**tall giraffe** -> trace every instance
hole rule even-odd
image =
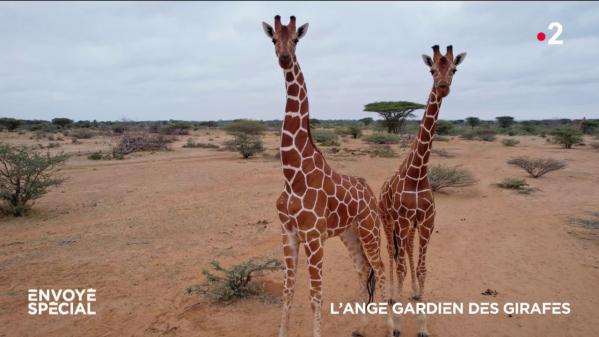
[[[292,15],[288,25],[282,25],[280,16],[276,15],[274,29],[266,23],[262,23],[264,31],[274,44],[278,62],[283,71],[286,84],[287,98],[281,136],[280,154],[285,182],[284,189],[276,203],[282,227],[283,250],[285,259],[284,300],[279,336],[286,337],[288,333],[289,313],[294,293],[299,243],[304,246],[309,271],[311,307],[313,312],[313,337],[321,337],[323,245],[326,239],[339,236],[349,251],[359,276],[362,297],[368,301],[372,300],[375,284],[378,283],[382,296],[386,300],[385,276],[383,264],[380,255],[380,219],[375,195],[364,179],[340,174],[332,169],[314,143],[310,134],[309,111],[306,84],[295,54],[296,45],[307,32],[307,23],[296,29],[296,19]],[[357,330],[352,335],[361,337],[361,332]]]
[[[439,50],[439,45],[432,46],[434,54],[432,58],[427,55],[422,55],[424,63],[428,66],[433,77],[433,85],[417,137],[413,141],[410,153],[397,170],[383,185],[380,198],[380,209],[390,258],[389,273],[392,299],[401,295],[402,286],[407,272],[404,253],[408,253],[414,300],[422,301],[423,296],[424,284],[426,272],[426,257],[427,247],[434,227],[435,205],[427,174],[428,162],[440,107],[443,98],[449,94],[453,76],[457,70],[456,66],[464,60],[466,53],[459,54],[454,60],[452,46],[448,46],[446,54],[442,55]],[[419,237],[419,258],[416,274],[414,269],[413,254],[414,237],[417,230]],[[425,315],[419,315],[419,337],[428,337],[428,332]],[[393,265],[397,266],[398,287],[393,289]],[[400,328],[399,319],[395,319],[394,336],[400,336]]]

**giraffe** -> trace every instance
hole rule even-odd
[[[276,204],[281,223],[285,268],[283,306],[279,337],[287,337],[290,311],[294,294],[299,244],[303,245],[307,259],[310,283],[310,301],[313,314],[313,337],[321,337],[322,285],[322,275],[325,239],[338,236],[349,251],[360,280],[360,295],[370,302],[373,298],[376,282],[383,297],[386,300],[385,273],[380,254],[380,219],[375,195],[363,178],[339,174],[331,168],[313,141],[310,132],[309,113],[306,83],[295,54],[296,45],[309,29],[307,23],[296,29],[296,18],[292,15],[288,25],[281,24],[281,17],[276,15],[273,29],[268,23],[262,22],[264,32],[273,42],[278,62],[283,71],[287,96],[284,119],[281,134],[280,154],[284,178],[284,188]],[[352,336],[362,336],[362,328],[353,332]],[[391,320],[390,314],[387,319],[390,326]],[[362,324],[367,324],[364,316]]]
[[[390,178],[386,180],[382,187],[379,204],[383,226],[387,239],[387,247],[389,254],[389,280],[391,288],[391,299],[400,296],[404,279],[407,273],[405,258],[406,251],[408,256],[414,299],[422,302],[426,272],[426,252],[434,226],[435,208],[434,200],[427,173],[428,162],[440,106],[443,98],[449,94],[453,76],[457,70],[457,66],[464,60],[466,53],[460,53],[454,60],[452,45],[448,46],[446,54],[442,55],[439,50],[439,45],[432,46],[434,54],[432,58],[427,55],[422,55],[424,63],[428,66],[433,77],[433,86],[429,96],[426,108],[417,137],[413,141],[409,155]],[[417,231],[419,236],[419,256],[417,268],[415,273],[413,257],[414,238]],[[428,337],[426,315],[419,315],[419,337]],[[399,320],[394,318],[394,325],[393,336],[400,336],[400,327]],[[395,265],[399,284],[394,288],[393,269]]]

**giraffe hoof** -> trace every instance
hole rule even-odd
[[[393,332],[393,337],[399,337],[401,335],[400,330],[396,329],[394,329]]]
[[[419,334],[418,332],[418,337],[428,337],[428,334],[424,333],[425,332],[420,332]]]
[[[352,337],[363,337],[365,336],[360,333],[361,332],[355,331],[353,331],[352,333]]]

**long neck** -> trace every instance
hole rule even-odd
[[[290,68],[284,70],[286,85],[287,96],[285,112],[281,135],[281,159],[284,166],[289,166],[298,167],[301,163],[301,158],[312,155],[314,151],[320,152],[315,145],[310,134],[309,107],[306,84],[297,59],[293,56],[293,63]]]
[[[412,146],[412,151],[408,158],[408,165],[418,167],[420,168],[420,177],[426,174],[432,143],[442,99],[433,88],[430,93],[425,112],[416,138]]]

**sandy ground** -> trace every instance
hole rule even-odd
[[[0,217],[0,336],[275,336],[278,330],[281,304],[252,297],[229,306],[211,305],[205,300],[185,293],[186,287],[202,282],[201,271],[215,258],[227,266],[251,258],[282,256],[275,201],[283,185],[279,161],[258,158],[244,161],[232,152],[182,148],[185,136],[168,152],[137,155],[122,161],[90,161],[83,155],[72,157],[62,172],[68,181],[37,202],[31,214],[24,218]],[[503,147],[499,141],[491,143],[457,140],[435,143],[435,147],[445,149],[456,156],[451,158],[432,157],[432,164],[459,165],[472,171],[479,180],[476,185],[436,194],[437,222],[428,257],[429,270],[425,298],[434,302],[570,302],[573,310],[569,316],[481,315],[430,316],[428,326],[433,336],[598,336],[599,290],[599,247],[597,235],[570,224],[569,217],[586,217],[589,212],[599,211],[599,153],[587,146],[565,151],[539,137],[517,137],[522,143],[515,148]],[[325,302],[323,336],[348,336],[360,320],[354,316],[335,316],[328,314],[329,302],[344,302],[356,299],[357,279],[350,260],[339,239],[330,239],[325,246],[324,294]],[[27,312],[27,288],[97,288],[96,316],[29,316]],[[569,166],[539,179],[526,179],[539,190],[527,196],[493,186],[504,177],[525,177],[525,173],[504,163],[514,155],[542,156],[565,160]],[[339,172],[363,176],[377,192],[385,178],[399,165],[401,158],[329,157],[329,162]],[[311,336],[311,312],[308,299],[308,282],[304,259],[300,259],[298,285],[291,319],[290,336]],[[85,154],[93,149],[108,148],[108,139],[84,140],[82,145],[63,145],[63,151]],[[272,273],[262,278],[271,296],[280,297],[282,273]],[[201,141],[221,143],[228,137],[219,132],[198,131],[194,136]],[[384,317],[373,317],[368,336],[385,336]],[[416,336],[416,317],[406,316],[402,336]],[[33,142],[25,136],[1,134],[2,139],[15,143]],[[345,140],[341,146],[349,148],[367,147],[361,140]],[[277,137],[271,134],[266,138],[271,153],[277,146]],[[499,292],[495,298],[480,294],[489,287]],[[407,283],[401,299],[412,294]]]

